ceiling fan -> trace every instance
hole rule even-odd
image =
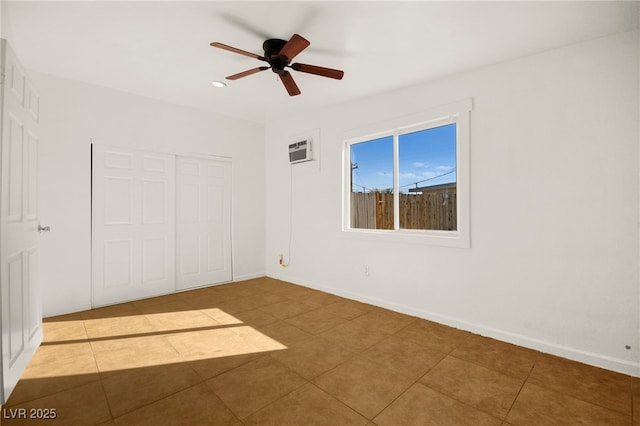
[[[310,42],[298,34],[294,34],[288,41],[280,39],[267,39],[263,44],[264,55],[262,56],[230,46],[217,42],[210,43],[211,46],[219,48],[254,58],[266,62],[269,66],[262,66],[228,76],[227,79],[231,80],[235,80],[263,71],[270,69],[279,76],[289,95],[294,96],[301,93],[292,76],[285,68],[290,68],[296,71],[313,74],[321,76],[341,80],[344,74],[344,71],[323,67],[299,63],[295,63],[291,64],[292,59],[310,45]]]

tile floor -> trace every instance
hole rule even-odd
[[[640,379],[565,360],[412,317],[269,278],[262,278],[127,303],[48,319],[44,323],[44,341],[2,412],[2,424],[121,425],[441,425],[640,425]],[[21,408],[28,415],[55,412],[56,419],[36,421],[13,418]]]

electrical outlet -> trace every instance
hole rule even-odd
[[[370,277],[370,269],[369,265],[365,265],[363,269],[363,274],[368,277],[369,275]]]

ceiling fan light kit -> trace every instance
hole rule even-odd
[[[294,96],[301,93],[290,72],[284,68],[289,68],[295,71],[312,74],[339,80],[343,78],[344,72],[340,70],[300,63],[291,63],[294,57],[300,53],[310,45],[310,42],[298,34],[294,34],[288,41],[280,39],[267,39],[263,44],[264,55],[262,56],[224,44],[217,42],[210,43],[211,46],[257,59],[268,63],[268,66],[262,66],[225,77],[229,80],[235,80],[263,71],[270,69],[279,76],[289,95]]]

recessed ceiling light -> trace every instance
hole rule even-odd
[[[225,83],[221,81],[212,81],[212,85],[215,87],[220,88],[226,87],[227,86],[226,83]]]

